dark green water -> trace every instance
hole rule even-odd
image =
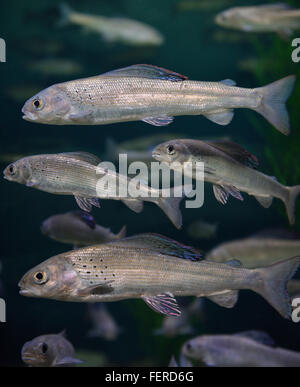
[[[260,86],[292,73],[300,75],[299,64],[291,63],[291,41],[283,42],[276,35],[244,37],[240,42],[218,42],[212,38],[215,31],[227,33],[213,23],[214,12],[177,12],[175,0],[159,0],[69,1],[70,6],[81,12],[111,16],[125,16],[145,22],[157,28],[165,37],[164,45],[156,49],[148,50],[104,43],[97,34],[86,33],[76,26],[57,27],[59,1],[48,0],[41,2],[12,0],[1,7],[0,21],[1,33],[7,44],[7,63],[0,63],[1,93],[0,149],[2,169],[8,164],[3,160],[7,154],[31,154],[65,152],[77,150],[86,151],[100,155],[105,151],[105,137],[110,136],[119,142],[161,132],[184,133],[187,138],[191,136],[213,137],[227,135],[260,158],[260,170],[272,175],[276,169],[267,156],[266,149],[274,144],[275,161],[290,185],[300,182],[299,151],[289,158],[289,149],[299,145],[299,83],[289,103],[292,123],[292,136],[286,138],[253,112],[238,110],[231,124],[225,127],[219,126],[202,117],[179,117],[168,127],[155,127],[139,122],[90,127],[72,126],[49,126],[22,121],[21,109],[25,100],[20,97],[20,88],[33,88],[42,89],[54,83],[72,79],[74,76],[45,75],[33,70],[33,63],[45,58],[65,58],[80,63],[83,69],[80,76],[90,76],[135,63],[150,63],[188,75],[190,79],[217,81],[228,78],[234,79],[239,86],[250,87]],[[109,304],[109,308],[124,332],[116,342],[110,343],[100,339],[86,339],[85,334],[89,327],[86,317],[86,305],[27,298],[19,296],[17,283],[25,271],[46,259],[69,248],[48,239],[40,233],[40,223],[50,215],[76,209],[76,203],[71,197],[55,196],[0,179],[1,259],[4,268],[1,276],[4,286],[7,309],[7,323],[0,325],[0,365],[21,365],[20,350],[25,341],[42,334],[58,332],[65,328],[69,339],[77,349],[96,351],[105,355],[108,365],[167,365],[171,354],[178,353],[185,337],[170,339],[154,336],[152,331],[160,325],[162,317],[151,310],[141,301],[127,301]],[[93,211],[97,222],[116,232],[126,223],[129,235],[141,232],[158,232],[206,251],[224,241],[246,236],[266,227],[289,227],[280,203],[276,201],[269,210],[261,207],[253,197],[245,196],[244,202],[231,199],[224,207],[213,198],[211,186],[206,185],[205,203],[202,208],[191,210],[182,208],[184,223],[182,231],[176,230],[158,207],[147,204],[142,214],[136,214],[120,203],[112,201],[102,201],[101,208]],[[259,296],[247,291],[241,293],[237,306],[229,311],[207,301],[206,308],[206,322],[194,325],[196,333],[228,333],[252,329],[261,329],[271,334],[279,346],[300,350],[299,326],[283,319]],[[189,239],[186,230],[188,224],[201,218],[213,222],[219,222],[218,238],[209,242]],[[254,73],[239,70],[238,61],[251,57],[260,59],[264,55],[268,55],[271,65],[260,69],[259,61]],[[50,43],[58,47],[55,53],[46,52]],[[16,89],[17,99],[10,94]]]

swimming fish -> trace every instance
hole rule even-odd
[[[123,226],[119,233],[117,234],[112,233],[110,229],[101,226],[96,223],[92,215],[86,212],[77,210],[79,211],[71,211],[66,213],[54,215],[44,220],[41,226],[41,232],[50,238],[63,243],[71,244],[75,246],[85,246],[108,242],[115,239],[120,239],[126,237],[126,226]]]
[[[56,334],[43,335],[35,338],[32,340],[25,343],[22,349],[21,355],[23,362],[30,366],[41,367],[46,367],[69,366],[82,363],[82,361],[76,358],[74,349],[71,343],[67,340],[65,336],[64,330],[63,332]]]
[[[99,168],[100,159],[92,154],[84,152],[68,152],[70,153],[48,154],[31,156],[23,158],[7,166],[4,171],[4,176],[7,180],[12,181],[50,193],[62,195],[74,195],[78,206],[83,210],[89,212],[93,206],[99,207],[98,198],[120,200],[132,210],[139,213],[143,210],[143,201],[155,202],[167,215],[176,227],[180,229],[182,222],[182,218],[179,206],[183,196],[179,197],[172,197],[174,189],[170,190],[171,197],[163,197],[167,192],[150,187],[140,181],[139,186],[139,192],[142,197],[134,198],[130,197],[128,190],[125,193],[125,197],[117,194],[122,190],[127,189],[132,182],[135,187],[136,182],[127,178],[127,176],[119,174],[107,168]],[[104,176],[109,180],[116,183],[115,192],[109,188],[100,187],[99,182]],[[188,187],[176,187],[176,191],[183,190],[187,195],[193,189],[190,184]]]
[[[101,75],[57,84],[51,86],[30,98],[25,104],[22,109],[24,119],[33,122],[58,125],[97,125],[140,120],[155,126],[164,126],[170,124],[175,116],[186,115],[203,115],[210,120],[221,125],[226,125],[230,123],[234,115],[233,110],[237,108],[248,108],[256,111],[261,114],[282,133],[289,134],[289,118],[285,103],[294,88],[295,76],[291,75],[264,87],[249,89],[236,87],[234,81],[228,79],[220,82],[208,82],[190,81],[186,76],[155,66],[142,64],[111,71]]]
[[[188,236],[194,239],[212,239],[216,238],[217,231],[219,224],[218,222],[214,223],[209,222],[204,220],[199,220],[191,223],[187,228],[187,232]]]
[[[235,258],[241,262],[242,266],[250,269],[267,266],[277,262],[285,258],[300,254],[300,237],[294,238],[292,233],[288,230],[281,231],[273,230],[267,230],[245,238],[239,239],[223,243],[217,246],[207,253],[205,257],[207,260],[225,263]]]
[[[247,331],[235,334],[213,335],[205,335],[197,337],[186,342],[182,349],[183,355],[212,367],[300,367],[300,353],[290,350],[278,347],[274,347],[274,342],[268,334],[258,331]]]
[[[128,299],[143,299],[152,309],[163,314],[173,316],[179,316],[181,311],[174,296],[186,296],[207,297],[221,306],[230,308],[234,306],[237,301],[238,289],[249,289],[261,295],[285,318],[290,318],[291,310],[290,299],[286,291],[286,283],[294,274],[300,264],[300,257],[294,257],[267,267],[252,270],[239,267],[239,263],[235,261],[225,264],[210,262],[203,260],[199,251],[163,236],[155,234],[141,234],[120,240],[70,251],[50,258],[28,271],[19,282],[20,294],[29,297],[46,298],[72,302],[107,302]]]
[[[231,28],[248,32],[275,32],[287,36],[292,35],[293,31],[300,30],[300,9],[294,9],[286,3],[275,3],[273,4],[269,4],[247,7],[237,7],[231,8],[220,13],[216,16],[215,20],[217,24],[224,27]]]
[[[87,333],[87,337],[93,338],[97,337],[101,337],[107,340],[112,341],[116,340],[121,332],[121,330],[116,322],[114,318],[103,303],[98,303],[94,304],[88,304],[88,319],[92,322],[93,326]]]
[[[157,146],[153,151],[153,157],[157,160],[165,163],[171,168],[182,171],[183,163],[188,162],[199,162],[204,162],[204,180],[213,184],[213,191],[216,198],[221,204],[226,204],[230,195],[240,200],[244,200],[240,191],[253,195],[263,207],[268,208],[272,203],[274,197],[281,199],[284,202],[290,223],[294,225],[295,219],[295,203],[300,191],[300,185],[290,187],[280,184],[275,177],[269,176],[260,172],[255,169],[258,165],[258,159],[236,143],[224,141],[208,141],[206,142],[188,139],[184,140],[179,139],[166,142]],[[191,172],[194,178],[195,168]]]
[[[89,31],[100,34],[103,39],[108,42],[118,42],[129,45],[136,46],[159,46],[163,44],[164,38],[160,32],[151,26],[141,22],[127,18],[119,17],[108,17],[97,15],[92,15],[81,13],[74,11],[68,6],[65,3],[60,6],[62,17],[60,24],[64,24],[69,23],[80,26]]]

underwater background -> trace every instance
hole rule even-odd
[[[12,157],[20,158],[24,155],[76,151],[88,151],[101,157],[105,152],[107,137],[113,138],[116,143],[154,134],[169,133],[172,140],[177,133],[186,137],[229,137],[260,159],[260,171],[278,178],[281,183],[291,185],[300,184],[300,108],[300,64],[291,61],[291,38],[287,42],[275,34],[249,34],[224,30],[214,23],[215,14],[229,6],[239,5],[238,1],[224,1],[225,6],[205,9],[183,10],[177,4],[185,0],[91,0],[81,1],[69,0],[68,4],[77,11],[97,15],[129,17],[146,23],[158,29],[165,37],[164,45],[154,48],[132,47],[115,43],[108,43],[95,33],[89,33],[74,25],[59,25],[59,1],[47,0],[41,2],[9,0],[2,4],[0,14],[1,38],[5,39],[7,47],[6,63],[0,63],[1,90],[0,161],[2,170],[12,161]],[[0,197],[1,241],[0,260],[3,264],[0,279],[3,284],[3,296],[7,305],[7,323],[0,323],[0,366],[22,366],[20,351],[25,342],[37,336],[48,333],[57,333],[65,329],[79,356],[87,361],[86,365],[133,366],[166,366],[173,354],[178,355],[182,344],[189,336],[166,337],[154,335],[153,331],[160,327],[163,317],[152,311],[142,300],[130,300],[106,304],[123,331],[116,341],[109,342],[99,338],[87,338],[86,333],[91,326],[87,318],[87,305],[21,297],[18,292],[18,281],[27,270],[50,257],[72,248],[49,239],[40,232],[41,221],[52,215],[78,209],[73,197],[53,195],[0,179]],[[223,127],[212,123],[202,116],[177,117],[170,126],[156,127],[140,122],[133,122],[100,126],[51,126],[23,121],[21,109],[26,99],[54,83],[100,74],[113,69],[127,66],[136,63],[148,63],[176,71],[195,80],[218,81],[229,78],[235,80],[239,86],[252,88],[262,86],[290,74],[298,75],[295,89],[287,104],[291,119],[291,134],[287,137],[278,132],[259,115],[250,110],[237,110],[231,124]],[[214,199],[211,185],[206,184],[204,207],[196,209],[185,209],[182,204],[183,228],[178,231],[158,207],[147,203],[142,214],[136,214],[119,201],[102,200],[100,209],[92,210],[96,222],[117,232],[126,224],[128,236],[143,232],[156,232],[206,251],[223,242],[248,236],[264,228],[277,227],[290,228],[282,202],[275,200],[269,209],[264,209],[254,198],[245,194],[243,202],[231,198],[225,207]],[[194,333],[229,333],[257,329],[268,332],[279,346],[300,351],[300,333],[298,325],[284,319],[261,297],[249,291],[241,291],[237,305],[232,309],[221,308],[206,299],[204,321],[193,321]],[[78,65],[77,74],[56,74],[50,71],[38,71],[35,64],[44,59],[62,59],[70,60]],[[217,237],[210,240],[192,239],[186,231],[190,223],[201,219],[218,225]],[[300,231],[300,207],[298,202],[294,229]],[[288,1],[291,5],[300,6],[299,1]],[[256,1],[242,1],[246,4],[260,4]]]

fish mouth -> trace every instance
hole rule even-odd
[[[153,151],[152,153],[152,157],[155,159],[160,160],[162,160],[161,154],[159,152]]]
[[[36,121],[37,119],[37,117],[32,113],[28,112],[26,113],[21,117],[25,120],[28,121]]]

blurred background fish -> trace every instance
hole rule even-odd
[[[90,338],[100,337],[106,340],[111,341],[117,340],[118,337],[121,332],[121,329],[112,315],[109,311],[106,305],[102,303],[97,303],[88,305],[88,313],[87,311],[88,318],[92,324],[92,328],[88,331],[86,335]]]
[[[204,220],[197,220],[199,221],[195,221],[188,225],[186,231],[189,237],[193,239],[213,239],[217,237],[217,232],[219,224],[218,222],[214,223],[208,222]]]

